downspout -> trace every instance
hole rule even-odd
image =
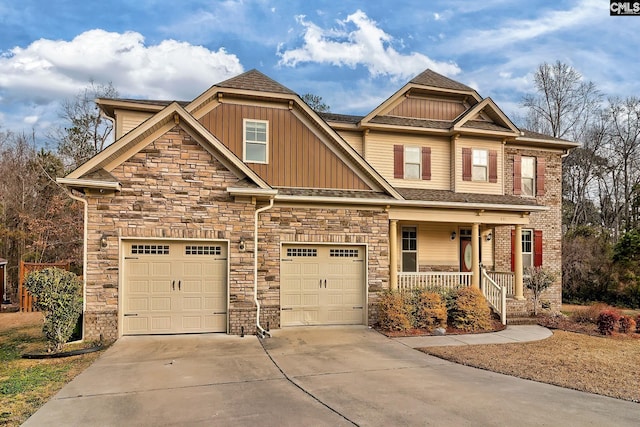
[[[256,320],[257,334],[263,339],[265,335],[270,336],[269,332],[265,331],[260,324],[260,312],[261,308],[257,293],[258,287],[258,220],[259,214],[273,207],[274,203],[274,199],[272,196],[269,201],[269,205],[256,209],[254,220],[254,300],[257,309],[256,314]]]
[[[83,314],[85,313],[86,309],[87,268],[88,260],[87,241],[88,243],[88,203],[86,199],[73,195],[71,190],[66,193],[74,200],[82,202],[84,206],[84,225],[83,248]],[[84,340],[84,328],[83,326],[82,331],[83,336],[82,336],[81,340]]]

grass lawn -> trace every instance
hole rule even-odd
[[[42,332],[42,318],[40,313],[0,313],[0,426],[19,426],[42,405],[67,383],[88,366],[99,356],[100,352],[58,359],[22,359],[21,355],[26,352],[43,352],[47,345]]]
[[[578,390],[636,402],[640,402],[640,334],[621,334],[617,333],[612,336],[597,335],[596,325],[572,324],[569,318],[557,326],[566,330],[556,329],[550,338],[538,342],[491,345],[478,345],[459,347],[431,347],[419,349],[423,352],[458,363],[509,375]],[[578,307],[563,307],[563,311],[574,312]],[[637,315],[637,311],[629,311],[626,315]],[[572,329],[583,333],[570,332]]]

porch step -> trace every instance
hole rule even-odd
[[[537,325],[539,320],[535,317],[531,316],[516,316],[514,317],[508,317],[507,320],[507,325]]]

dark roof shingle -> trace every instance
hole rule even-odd
[[[538,206],[534,199],[529,199],[521,197],[509,195],[480,194],[472,193],[457,193],[452,191],[444,190],[418,189],[412,188],[395,188],[407,200],[425,201],[446,202],[480,204],[486,204],[528,206]]]
[[[410,83],[446,89],[475,92],[475,90],[470,87],[435,72],[429,69],[428,69],[423,72],[412,79]]]
[[[217,87],[246,90],[251,90],[265,92],[292,94],[296,93],[284,86],[263,74],[255,69],[253,69],[237,76],[216,84]]]

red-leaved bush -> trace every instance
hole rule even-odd
[[[619,330],[621,333],[630,334],[635,332],[636,328],[636,322],[632,317],[628,316],[621,316],[619,320]]]
[[[597,322],[597,326],[599,331],[602,335],[611,335],[615,330],[618,325],[620,319],[620,315],[617,311],[613,310],[603,310],[598,316]]]

